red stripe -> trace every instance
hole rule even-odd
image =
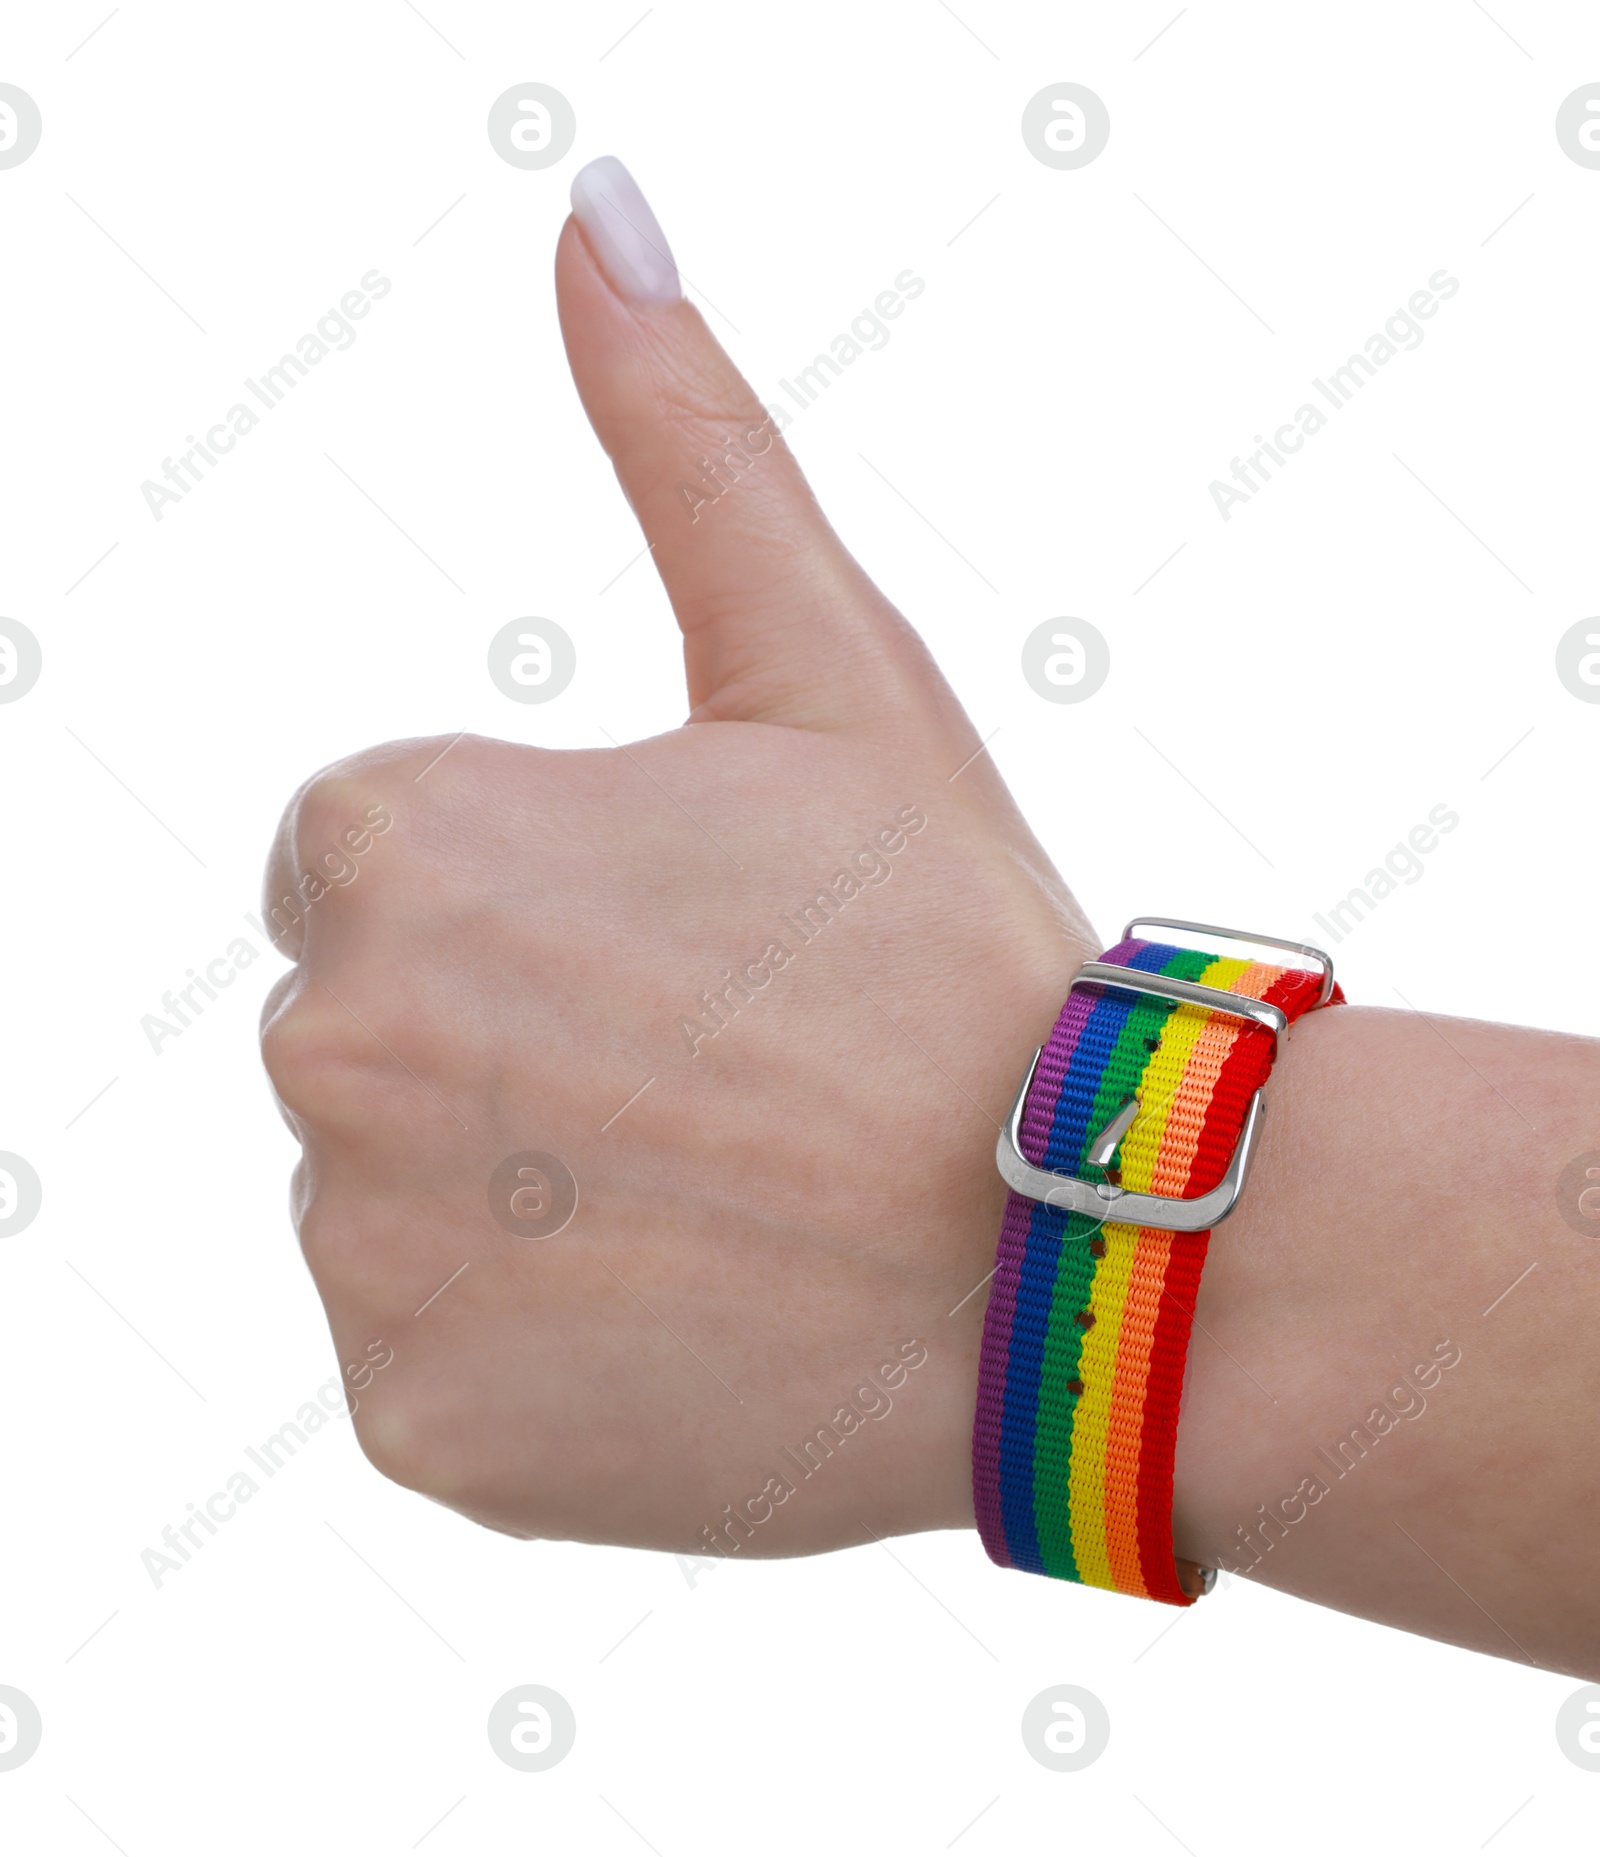
[[[1173,1233],[1168,1268],[1151,1346],[1137,1486],[1138,1537],[1141,1572],[1150,1597],[1180,1606],[1192,1603],[1177,1583],[1172,1529],[1175,1446],[1193,1314],[1210,1235]],[[1210,1100],[1183,1196],[1193,1198],[1219,1184],[1232,1158],[1251,1096],[1266,1081],[1275,1057],[1275,1041],[1267,1031],[1247,1026],[1225,1059]],[[1314,1004],[1321,976],[1291,969],[1263,995],[1294,1019]],[[1342,989],[1334,988],[1330,1003],[1343,1003]]]
[[[1198,1288],[1211,1234],[1188,1234],[1172,1233],[1169,1263],[1153,1337],[1146,1388],[1137,1488],[1138,1537],[1141,1573],[1150,1598],[1178,1605],[1192,1604],[1177,1583],[1172,1526],[1175,1445],[1188,1342]]]
[[[1186,1199],[1196,1197],[1220,1184],[1233,1155],[1251,1095],[1267,1081],[1275,1055],[1275,1040],[1266,1029],[1247,1024],[1225,1060],[1212,1095],[1183,1194]],[[1293,1019],[1310,1007],[1320,987],[1320,977],[1300,970],[1290,970],[1263,995],[1267,1002],[1281,1007]],[[1343,999],[1337,989],[1333,999]]]

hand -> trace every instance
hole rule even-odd
[[[386,1475],[511,1534],[754,1554],[813,1552],[889,1533],[972,1524],[969,1455],[979,1339],[1004,1192],[993,1165],[995,1134],[1031,1048],[1046,1036],[1073,969],[1100,946],[1019,815],[928,653],[829,529],[769,416],[679,290],[664,236],[619,163],[582,172],[555,262],[563,335],[582,400],[649,540],[685,639],[689,725],[633,747],[559,753],[477,738],[398,742],[348,759],[312,778],[288,807],[271,857],[265,903],[296,966],[274,988],[263,1019],[264,1061],[302,1153],[293,1212],[353,1394],[362,1448]],[[510,1156],[556,1155],[578,1184],[577,1212],[554,1237],[523,1236],[491,1213],[490,1182]],[[562,1176],[546,1166],[495,1187],[510,1226],[544,1229]],[[714,503],[704,498],[707,458],[728,487]]]

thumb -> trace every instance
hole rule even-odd
[[[680,290],[677,268],[660,225],[624,165],[605,156],[578,172],[555,260],[558,308],[569,361],[583,405],[645,533],[683,634],[692,720],[755,720],[823,729],[884,728],[916,710],[960,711],[919,640],[837,539],[767,410]]]

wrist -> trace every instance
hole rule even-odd
[[[998,1144],[999,1167],[1009,1187],[983,1339],[973,1440],[974,1507],[985,1548],[1000,1565],[1182,1605],[1210,1584],[1174,1543],[1175,1454],[1192,1326],[1212,1230],[1238,1203],[1263,1117],[1264,1088],[1294,1020],[1341,998],[1327,958],[1296,943],[1268,944],[1310,956],[1310,967],[1197,948],[1190,938],[1263,945],[1257,936],[1153,917],[1144,926],[1177,932],[1181,939],[1137,935],[1135,922],[1103,957],[1080,968],[1047,1041],[1029,1066]]]

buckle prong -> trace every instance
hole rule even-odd
[[[1192,1199],[1127,1190],[1109,1181],[1093,1182],[1033,1165],[1021,1152],[1020,1139],[1023,1116],[1043,1047],[1035,1051],[996,1145],[996,1163],[1003,1180],[1020,1195],[1103,1223],[1107,1221],[1179,1231],[1210,1231],[1233,1209],[1245,1182],[1265,1108],[1261,1090],[1252,1095],[1234,1154],[1220,1183],[1208,1192]]]
[[[1086,1159],[1089,1164],[1104,1169],[1109,1168],[1116,1149],[1140,1113],[1140,1104],[1137,1096],[1129,1095],[1087,1149]]]

